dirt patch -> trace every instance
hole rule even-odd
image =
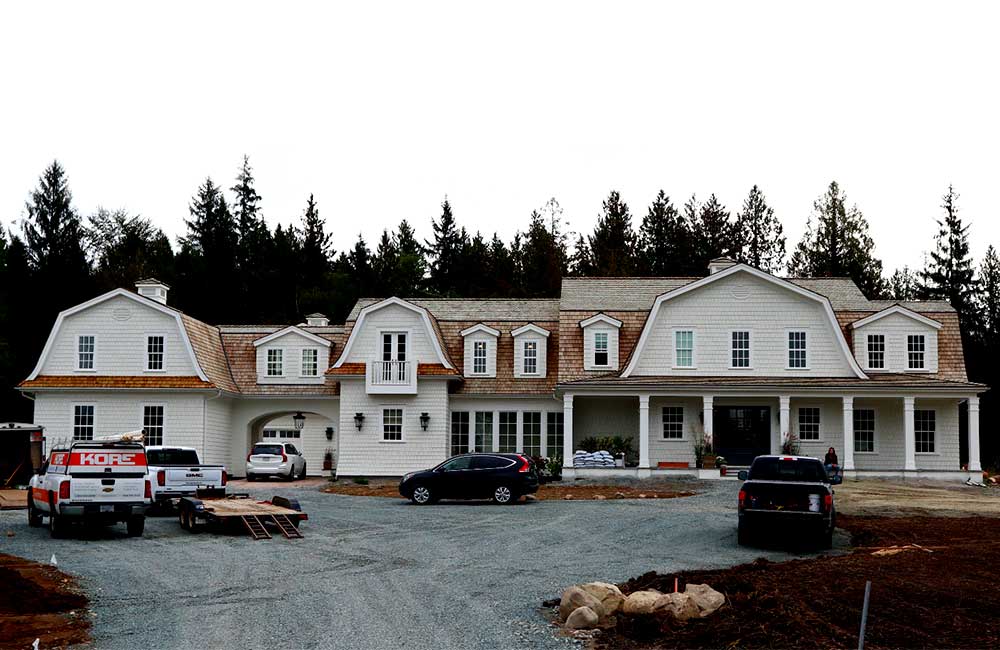
[[[864,518],[843,516],[838,523],[851,532],[855,550],[848,555],[775,563],[764,560],[723,570],[682,572],[664,575],[649,572],[620,586],[625,593],[648,588],[672,592],[677,577],[681,591],[687,583],[707,583],[726,594],[727,603],[711,617],[682,623],[620,616],[616,627],[598,636],[594,644],[602,648],[856,648],[865,581],[872,580],[871,604],[865,646],[874,650],[907,647],[964,648],[1000,646],[1000,592],[993,585],[993,567],[1000,566],[1000,518]],[[880,551],[894,546],[903,550],[888,554]]]
[[[693,490],[685,489],[681,486],[661,481],[656,481],[638,485],[568,482],[570,481],[549,483],[542,485],[533,497],[539,500],[571,500],[632,499],[641,498],[658,499],[684,497],[696,494]],[[329,493],[359,496],[369,496],[399,498],[398,481],[371,480],[368,485],[359,485],[347,479],[329,485],[323,490]]]
[[[87,599],[74,578],[52,567],[13,556],[0,554],[0,625],[0,642],[5,647],[29,648],[37,637],[41,647],[61,647],[89,642],[90,618]]]
[[[913,516],[926,515],[963,517],[975,515],[1000,516],[1000,487],[976,487],[964,485],[960,482],[930,481],[902,481],[865,479],[860,481],[848,481],[836,488],[837,512],[854,515],[873,516]]]

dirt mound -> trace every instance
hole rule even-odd
[[[88,642],[90,625],[88,600],[79,588],[74,578],[52,567],[9,555],[0,554],[0,646],[28,648],[37,637],[41,639],[40,647],[57,647]]]
[[[684,572],[666,575],[647,573],[620,586],[625,593],[650,588],[672,592],[676,576],[681,591],[688,582],[709,584],[726,594],[727,604],[710,618],[681,622],[620,617],[616,628],[599,637],[596,645],[603,648],[856,648],[865,581],[873,581],[866,648],[877,649],[926,647],[945,648],[998,647],[1000,643],[1000,592],[992,587],[992,572],[1000,563],[1000,518],[870,518],[842,517],[838,523],[851,532],[856,548],[850,555],[775,563],[764,560],[723,570]],[[893,546],[920,545],[920,552],[872,554]]]

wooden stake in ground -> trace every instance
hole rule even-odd
[[[871,580],[866,581],[865,591],[862,614],[860,628],[858,650],[863,650],[864,646],[866,625],[869,608],[870,591],[871,587]]]

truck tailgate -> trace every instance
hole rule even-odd
[[[145,492],[145,478],[82,478],[78,476],[74,476],[71,481],[70,492],[70,500],[81,502],[127,502],[143,501]]]
[[[166,467],[162,468],[165,472],[165,486],[170,487],[190,487],[195,488],[203,486],[222,486],[223,466],[202,466],[188,467]]]

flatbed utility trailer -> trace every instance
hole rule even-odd
[[[272,538],[268,526],[274,527],[286,538],[303,538],[298,529],[300,522],[308,519],[307,514],[302,512],[298,500],[276,496],[269,501],[255,501],[247,494],[234,494],[224,498],[212,499],[200,499],[192,497],[182,497],[178,504],[180,526],[191,532],[198,532],[204,526],[219,528],[237,528],[247,531],[255,540]]]

